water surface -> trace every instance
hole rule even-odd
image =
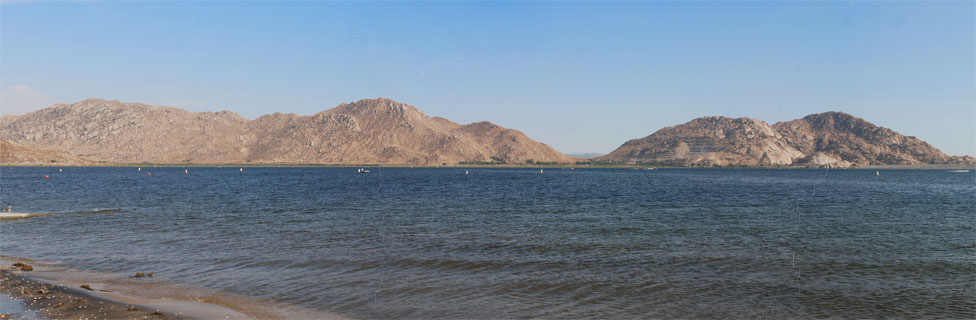
[[[76,268],[106,272],[155,271],[160,279],[353,318],[513,318],[810,317],[976,317],[976,174],[940,170],[841,170],[717,169],[546,169],[543,175],[536,169],[374,168],[370,174],[356,174],[356,168],[206,168],[141,168],[9,168],[0,168],[0,206],[23,212],[53,212],[54,216],[0,222],[0,254],[48,260]]]

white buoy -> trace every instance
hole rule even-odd
[[[466,176],[468,174],[468,170],[466,170],[465,172]]]
[[[879,176],[880,175],[878,170],[877,172],[876,170],[876,176]]]
[[[136,168],[138,169],[136,170],[141,172],[141,168]]]
[[[188,174],[188,169],[185,169],[185,172],[183,173]]]
[[[59,168],[59,172],[63,172],[62,169]]]
[[[540,169],[540,174],[543,174],[543,169]]]
[[[243,168],[240,168],[240,172],[244,171],[243,170]]]

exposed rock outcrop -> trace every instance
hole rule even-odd
[[[877,126],[860,118],[841,112],[825,112],[827,113],[813,114],[793,121],[777,123],[773,126],[783,137],[788,144],[806,154],[821,152],[851,163],[862,165],[895,165],[940,164],[946,163],[950,157],[931,145],[915,137],[902,135],[890,129]]]
[[[797,160],[795,164],[804,166],[813,167],[840,168],[845,168],[853,166],[850,162],[839,159],[823,152],[818,151],[813,154]]]
[[[968,156],[969,155],[965,156],[950,156],[950,157],[946,162],[946,164],[959,164],[976,165],[976,157]]]
[[[629,163],[670,163],[684,165],[701,165],[705,166],[720,165],[789,165],[796,159],[805,156],[801,152],[788,145],[772,127],[760,120],[745,118],[731,118],[714,116],[695,119],[680,125],[664,128],[647,137],[631,140],[609,154],[597,159],[619,161]]]

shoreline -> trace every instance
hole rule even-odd
[[[976,170],[976,165],[964,164],[933,164],[931,165],[870,165],[857,168],[860,169],[913,169],[946,170]]]
[[[10,303],[21,303],[23,312],[17,312],[16,308],[3,312],[15,311],[9,314],[4,314],[4,317],[19,318],[27,318],[40,317],[48,319],[145,319],[149,318],[160,319],[189,319],[179,314],[169,314],[144,305],[140,308],[134,304],[127,304],[103,298],[66,285],[48,283],[31,278],[20,271],[15,271],[5,266],[0,269],[0,294],[9,295],[11,299]]]
[[[8,164],[0,163],[0,167],[90,167],[95,168],[99,167],[114,168],[145,167],[215,168],[224,167],[255,168],[408,168],[433,168],[456,169],[470,168],[487,169],[493,168],[508,169],[545,169],[550,168],[611,169],[628,168],[641,169],[645,168],[664,169],[819,169],[852,170],[862,169],[877,170],[976,170],[976,164],[933,164],[911,165],[869,165],[845,168],[828,168],[801,166],[726,166],[722,167],[696,166],[664,166],[625,164],[603,165],[566,164],[548,165],[514,165],[510,164],[498,165],[420,165],[398,164],[328,164],[306,163],[287,164],[255,163],[244,164],[226,163],[189,163],[183,164],[175,163],[154,163],[138,164],[116,163],[92,164]]]
[[[312,313],[295,308],[288,310],[247,297],[215,292],[208,294],[189,290],[178,284],[170,284],[166,281],[156,282],[151,278],[137,278],[115,274],[71,269],[30,259],[0,255],[0,295],[5,295],[12,299],[9,303],[23,304],[23,314],[19,314],[15,307],[9,316],[14,318],[75,319],[234,319],[299,318],[343,319],[335,315]],[[14,262],[22,262],[32,266],[33,271],[23,271],[13,266]]]

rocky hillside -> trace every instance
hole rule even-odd
[[[714,116],[699,118],[680,125],[664,128],[647,137],[630,140],[611,153],[598,159],[634,163],[638,162],[649,163],[657,162],[684,165],[787,165],[792,163],[794,159],[804,157],[803,153],[788,145],[784,140],[773,128],[763,121],[749,118],[731,118]]]
[[[773,126],[783,137],[787,143],[805,154],[822,153],[846,162],[863,165],[870,164],[903,165],[946,163],[950,157],[931,145],[915,137],[902,135],[890,129],[877,126],[860,118],[841,112],[828,112],[815,114],[791,121],[778,123]]]
[[[68,152],[42,149],[27,146],[0,139],[0,165],[22,164],[41,165],[66,164],[85,164],[91,162],[87,160],[74,155]]]
[[[126,103],[96,99],[89,99],[70,104],[60,104],[0,122],[0,138],[38,148],[64,150],[89,159],[121,163],[129,163],[146,161],[153,162],[178,163],[190,159],[201,162],[240,162],[244,159],[235,148],[248,120],[234,113],[225,111],[214,113],[195,113],[176,108],[151,106],[138,103]]]
[[[915,137],[904,136],[892,130],[874,125],[862,119],[841,112],[828,112],[806,116],[801,119],[769,125],[762,121],[748,118],[704,117],[680,125],[662,129],[649,136],[629,141],[611,153],[598,159],[631,163],[666,163],[707,166],[718,165],[784,165],[846,167],[864,165],[933,164],[975,164],[973,157],[951,157]]]
[[[0,137],[27,146],[66,150],[89,159],[118,163],[148,162],[159,163],[257,163],[404,164],[455,164],[466,161],[485,162],[500,159],[508,163],[523,163],[527,160],[554,162],[569,162],[577,160],[530,139],[520,132],[484,122],[462,126],[442,118],[431,118],[415,107],[388,99],[364,99],[308,116],[276,113],[249,120],[231,112],[191,112],[180,109],[97,99],[90,99],[71,104],[61,104],[20,116],[0,118]]]

